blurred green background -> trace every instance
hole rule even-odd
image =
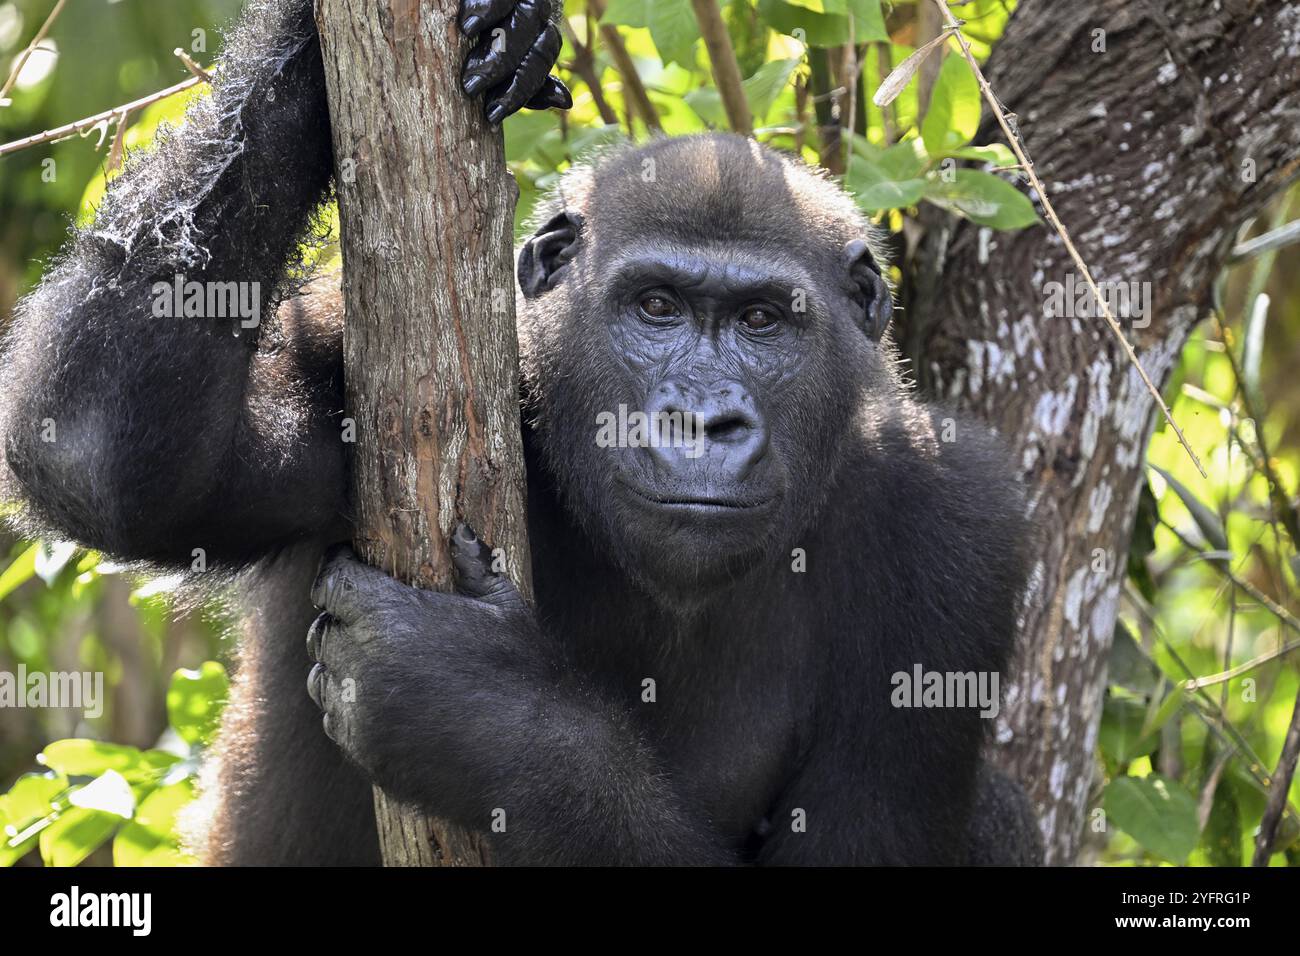
[[[1277,652],[1300,639],[1296,610],[1295,508],[1300,430],[1300,262],[1295,246],[1245,259],[1221,277],[1223,331],[1208,321],[1191,340],[1165,396],[1211,476],[1203,481],[1165,429],[1151,443],[1152,478],[1138,521],[1099,741],[1094,795],[1082,863],[1239,865],[1248,861],[1264,801],[1262,781],[1276,763],[1300,686],[1299,655]],[[61,541],[20,541],[0,531],[0,672],[102,671],[107,699],[102,716],[88,720],[75,710],[0,708],[0,865],[187,863],[174,829],[175,814],[192,796],[193,771],[216,725],[225,691],[230,622],[216,606],[181,610],[172,579],[143,579]],[[1027,200],[990,170],[1012,162],[1005,148],[971,148],[980,113],[977,87],[965,63],[950,53],[931,79],[915,79],[885,112],[869,102],[880,79],[924,38],[915,3],[868,0],[735,0],[723,5],[760,141],[804,155],[841,175],[864,208],[897,233],[923,202],[997,228],[1021,228],[1037,221]],[[566,1],[567,29],[559,72],[576,95],[572,111],[521,114],[506,122],[508,158],[521,186],[519,222],[558,173],[593,147],[660,128],[672,136],[726,124],[689,0],[612,0],[606,5]],[[239,0],[71,0],[0,106],[0,144],[118,107],[188,78],[174,47],[207,66],[220,48],[220,30],[239,11]],[[119,124],[109,120],[84,135],[0,156],[0,324],[39,276],[74,222],[90,216],[117,164]],[[5,77],[53,7],[53,0],[0,1],[0,77]],[[175,122],[200,87],[131,113],[120,135],[125,151],[148,145],[159,122]],[[986,57],[1014,3],[975,0],[961,8],[977,56]],[[1272,864],[1300,864],[1299,830],[1293,810],[1285,817]],[[988,162],[955,184],[938,175],[951,158]],[[1285,196],[1242,236],[1260,234],[1288,220]],[[1230,678],[1190,692],[1180,682],[1245,666]],[[844,49],[856,51],[862,79],[845,83]],[[1286,493],[1271,500],[1264,468],[1271,468]]]

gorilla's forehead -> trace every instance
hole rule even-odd
[[[705,135],[656,140],[644,146],[610,153],[589,170],[578,190],[592,220],[604,235],[624,241],[650,236],[667,237],[684,243],[765,244],[786,247],[806,245],[819,252],[830,246],[838,246],[865,227],[865,221],[850,198],[835,184],[801,162],[782,155],[747,138],[726,134]]]

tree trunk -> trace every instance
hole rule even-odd
[[[1022,469],[1038,539],[1030,587],[1021,611],[1020,651],[997,727],[997,759],[1024,783],[1037,804],[1050,864],[1070,863],[1077,852],[1094,773],[1093,756],[1127,548],[1144,474],[1145,451],[1155,420],[1154,405],[1101,319],[1044,317],[1044,283],[1065,280],[1072,267],[1058,238],[1040,226],[1007,235],[939,215],[926,217],[930,226],[910,265],[898,337],[924,390],[987,419],[1007,438]],[[1213,282],[1240,225],[1296,175],[1300,154],[1300,9],[1285,0],[1087,0],[1067,4],[1022,0],[987,65],[991,86],[1018,122],[1056,208],[1098,281],[1150,282],[1152,307],[1149,327],[1122,322],[1152,380],[1165,383],[1193,326],[1205,315]],[[987,112],[980,142],[996,141],[996,127]],[[1104,31],[1105,52],[1094,52],[1098,29]]]
[[[317,13],[326,67],[341,218],[344,267],[346,404],[355,426],[353,485],[358,553],[366,560],[410,584],[449,590],[453,581],[446,540],[456,521],[464,519],[486,540],[503,549],[507,570],[527,597],[531,594],[525,522],[511,226],[518,191],[505,165],[502,137],[485,124],[481,103],[462,94],[458,80],[468,45],[456,26],[457,0],[318,0]],[[376,809],[386,865],[473,865],[488,862],[481,837],[432,821],[376,792]]]

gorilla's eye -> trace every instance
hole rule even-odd
[[[642,299],[639,304],[640,311],[647,317],[653,319],[663,319],[678,315],[678,310],[675,304],[668,298],[657,295],[650,295]]]
[[[757,307],[750,307],[743,312],[740,319],[744,326],[753,331],[766,331],[776,324],[778,320],[776,315],[768,309]]]

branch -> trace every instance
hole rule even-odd
[[[582,78],[604,123],[608,125],[618,125],[617,115],[606,99],[594,66],[594,55],[592,49],[579,41],[567,18],[562,18],[561,23],[562,29],[576,54],[569,65],[569,70]],[[588,36],[590,36],[590,27],[588,27]]]
[[[624,96],[630,114],[635,110],[650,131],[662,132],[662,124],[618,31],[614,24],[600,24],[601,36],[608,47],[616,68],[622,78]],[[598,20],[605,14],[605,0],[591,0],[590,9]],[[629,132],[632,125],[629,115]]]
[[[752,114],[744,90],[739,65],[726,27],[717,0],[691,0],[708,52],[715,84],[720,94],[730,125],[734,131],[752,136],[753,130]]]
[[[83,119],[21,139],[0,145],[0,156],[16,152],[42,143],[59,141],[78,134],[82,134],[102,123],[118,120],[124,123],[130,113],[205,82],[201,77],[195,76],[170,87]]]
[[[1075,266],[1079,270],[1109,327],[1165,418],[1201,475],[1208,478],[1207,473],[1179,427],[1173,419],[1170,410],[1142,365],[1082,258],[1051,203],[1046,190],[1022,146],[1018,133],[1013,130],[999,101],[970,49],[969,43],[961,31],[961,24],[953,17],[944,0],[932,0],[941,12],[946,28],[956,39],[979,84],[984,98],[990,106],[995,117],[1032,187],[1036,191],[1046,217],[1060,237]]]
[[[1261,867],[1268,865],[1279,822],[1287,807],[1287,797],[1300,755],[1300,692],[1298,692],[1287,733],[1279,760],[1270,782],[1267,802],[1258,832],[1252,866]]]
[[[0,89],[0,106],[8,105],[7,96],[32,53],[38,48],[39,43],[43,41],[52,25],[61,12],[68,0],[59,0],[56,4],[30,43],[16,59],[4,84]]]

